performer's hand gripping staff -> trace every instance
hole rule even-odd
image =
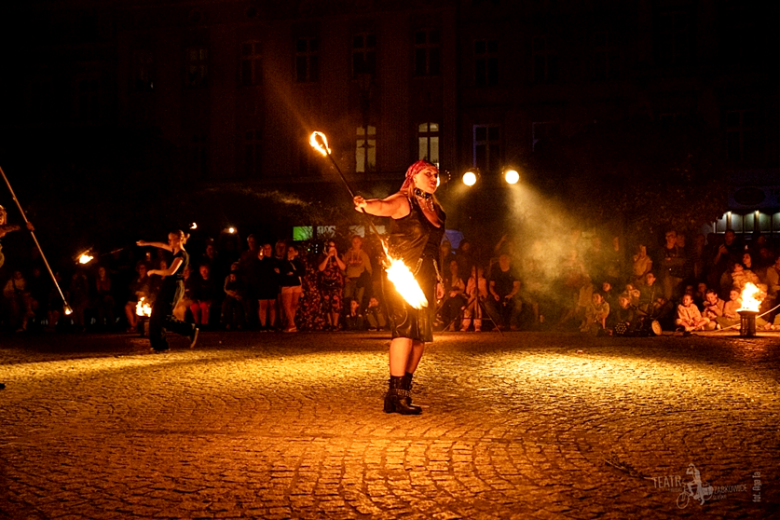
[[[39,243],[35,234],[33,225],[27,218],[25,213],[3,169],[0,166],[0,172],[25,222],[26,226],[29,231],[45,265],[58,292],[63,302],[64,313],[69,316],[73,312],[68,304],[62,291]],[[6,229],[2,234],[18,229],[18,226],[13,229]],[[3,217],[3,222],[0,222],[1,228],[8,228],[8,226],[4,226],[5,222]]]

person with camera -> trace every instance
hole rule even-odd
[[[322,312],[326,315],[327,323],[327,330],[335,331],[340,330],[340,315],[342,311],[343,303],[344,273],[346,269],[346,265],[339,256],[336,244],[332,239],[327,244],[325,253],[322,257],[318,265],[319,277],[319,284],[322,306]]]

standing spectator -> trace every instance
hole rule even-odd
[[[499,319],[499,327],[517,330],[517,321],[522,309],[522,302],[518,296],[521,284],[519,278],[510,264],[509,254],[503,252],[499,257],[498,263],[493,265],[490,274],[488,289],[492,298],[488,299],[488,304],[491,308],[491,315]]]
[[[86,275],[83,270],[79,268],[72,276],[69,286],[67,300],[73,312],[73,320],[76,327],[79,332],[86,332],[85,312],[89,304],[89,283]]]
[[[296,246],[290,245],[287,249],[287,253],[286,257],[280,264],[280,276],[281,296],[282,306],[286,323],[286,327],[283,332],[291,333],[298,332],[295,320],[302,292],[302,277],[304,273],[304,268],[301,261],[298,257],[298,251]]]
[[[471,269],[475,262],[475,257],[473,248],[471,242],[465,239],[462,239],[458,246],[455,254],[460,273],[470,273]]]
[[[115,302],[112,293],[112,282],[108,275],[107,270],[104,266],[99,266],[95,284],[96,292],[95,305],[97,313],[97,323],[99,327],[112,328],[115,323],[114,316],[114,312]]]
[[[632,267],[632,276],[631,281],[635,284],[639,283],[652,269],[653,263],[652,259],[647,254],[647,247],[643,244],[639,244],[635,253],[632,258],[633,262]]]
[[[451,242],[446,238],[444,238],[439,247],[439,253],[438,264],[441,270],[441,276],[445,279],[449,276],[450,264],[452,260],[456,260],[456,257],[452,250]]]
[[[660,281],[664,297],[667,300],[678,299],[681,295],[681,285],[686,273],[686,260],[683,248],[678,245],[678,236],[676,230],[670,230],[665,233],[665,244],[661,251],[661,259],[659,263]]]
[[[345,282],[343,296],[344,300],[351,299],[355,299],[362,308],[365,289],[371,282],[372,268],[370,259],[367,253],[362,249],[363,241],[362,237],[356,235],[351,238],[351,248],[345,252],[342,258],[342,262],[346,265]]]
[[[279,290],[279,277],[280,269],[273,255],[273,246],[269,243],[265,243],[259,250],[257,258],[259,262],[254,263],[255,272],[253,277],[254,287],[254,293],[258,303],[258,316],[262,332],[273,330],[276,322],[276,302]]]
[[[136,332],[138,327],[138,316],[136,311],[137,303],[143,298],[147,303],[151,304],[150,295],[150,280],[147,274],[147,267],[144,262],[140,261],[136,263],[136,271],[137,275],[131,282],[128,288],[128,294],[125,306],[125,312],[128,324],[128,328],[127,332]]]
[[[344,283],[344,272],[346,268],[346,264],[339,258],[337,248],[334,241],[329,241],[325,252],[318,265],[318,270],[320,274],[320,292],[323,308],[322,310],[326,315],[329,330],[340,330],[339,317],[342,310],[342,299]]]
[[[7,224],[7,213],[4,207],[0,204],[0,238],[3,238],[7,233],[19,230],[22,228],[18,225],[11,225]],[[2,245],[0,242],[0,267],[1,269],[5,262],[5,257],[2,252]],[[33,223],[27,222],[27,230],[34,231]]]
[[[742,252],[742,248],[736,239],[736,233],[731,229],[727,229],[724,234],[723,239],[723,243],[718,246],[711,264],[710,272],[708,282],[708,286],[713,287],[717,287],[723,273],[728,271],[734,263],[741,262]]]
[[[217,288],[211,275],[210,269],[207,264],[199,265],[199,276],[193,277],[192,303],[190,305],[190,309],[196,326],[204,327],[208,327],[210,320],[210,309],[216,297]]]
[[[23,332],[27,330],[28,320],[35,315],[32,309],[32,299],[27,288],[27,283],[21,271],[16,270],[6,284],[3,290],[3,294],[6,306],[8,310],[9,322],[13,330],[17,332]]]
[[[222,305],[221,321],[226,330],[230,330],[231,328],[242,329],[245,321],[244,306],[243,301],[245,297],[246,288],[244,283],[238,275],[239,269],[239,265],[236,261],[231,267],[230,273],[226,276],[223,287],[225,295]]]

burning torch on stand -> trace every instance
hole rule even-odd
[[[394,285],[396,289],[408,304],[417,310],[428,306],[428,301],[412,273],[401,259],[394,259],[389,255],[387,246],[374,225],[365,209],[361,208],[362,213],[366,216],[370,228],[380,241],[386,256],[385,267],[388,278]],[[343,173],[332,156],[325,135],[315,130],[310,137],[310,145],[324,156],[328,157],[338,173],[351,198],[354,200],[355,195]]]

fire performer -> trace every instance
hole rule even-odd
[[[3,238],[7,233],[19,230],[22,228],[18,225],[7,225],[7,213],[4,207],[0,204],[0,238]],[[4,264],[5,258],[2,252],[2,244],[0,244],[0,269]],[[27,229],[34,232],[34,228],[31,222],[27,221]]]
[[[425,343],[433,340],[432,327],[435,316],[434,290],[440,295],[442,291],[437,263],[440,243],[444,234],[445,214],[434,195],[437,188],[439,171],[435,165],[422,160],[414,163],[407,170],[405,180],[399,191],[382,200],[376,199],[368,200],[356,195],[353,200],[356,209],[372,215],[392,218],[391,233],[388,242],[388,254],[394,258],[400,258],[412,272],[429,303],[426,307],[416,309],[406,303],[396,289],[385,283],[385,296],[388,306],[392,335],[389,351],[389,367],[390,373],[389,388],[384,400],[385,413],[418,414],[423,410],[411,402],[412,377],[424,352]]]
[[[179,229],[168,234],[168,243],[140,241],[136,244],[141,247],[148,246],[156,247],[171,252],[173,256],[170,266],[165,269],[153,269],[148,271],[148,276],[161,275],[163,279],[159,293],[153,305],[149,322],[149,336],[152,349],[157,352],[167,351],[169,347],[166,337],[167,328],[190,339],[190,349],[195,346],[199,331],[195,325],[181,321],[173,316],[173,310],[184,294],[183,272],[189,263],[189,256],[184,247],[189,236]]]

